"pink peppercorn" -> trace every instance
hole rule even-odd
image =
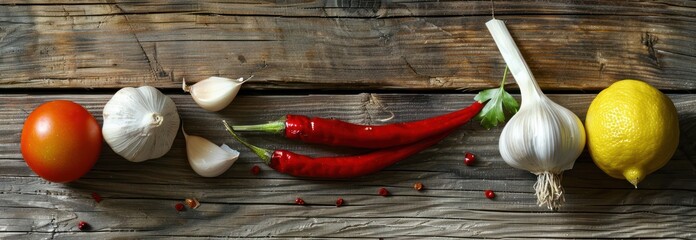
[[[466,152],[465,155],[464,161],[465,165],[470,166],[471,166],[475,163],[476,157],[474,154],[470,152]]]
[[[91,195],[94,200],[98,203],[102,201],[102,197],[97,193],[96,192],[92,192]]]
[[[254,165],[251,169],[251,173],[254,175],[258,175],[259,174],[261,170],[259,166],[258,165]]]
[[[185,207],[183,203],[178,203],[175,205],[175,209],[180,212],[186,209],[185,208]]]
[[[379,195],[385,197],[389,196],[390,194],[390,192],[385,188],[380,188],[378,192]]]
[[[82,231],[85,231],[90,229],[91,227],[88,223],[84,221],[80,221],[78,224],[78,229]]]
[[[491,190],[485,190],[484,193],[486,198],[491,199],[495,198],[496,197],[495,193]]]

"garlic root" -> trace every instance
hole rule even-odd
[[[563,188],[561,184],[562,178],[562,173],[557,174],[548,172],[545,172],[537,174],[537,182],[534,184],[535,194],[537,198],[537,203],[540,207],[545,205],[551,210],[557,210],[565,201],[563,193],[564,192]]]

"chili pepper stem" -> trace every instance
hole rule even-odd
[[[264,163],[269,164],[270,164],[271,158],[273,151],[253,145],[240,138],[228,124],[225,120],[222,120],[223,123],[226,129],[233,137],[236,140],[248,148],[258,156]]]
[[[244,125],[232,126],[232,129],[236,131],[257,131],[271,133],[282,133],[285,131],[286,125],[286,117],[283,117],[278,120],[274,121],[267,122],[269,123],[250,125]]]

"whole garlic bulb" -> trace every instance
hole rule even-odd
[[[504,161],[509,165],[516,168],[529,171],[537,176],[537,181],[534,186],[537,202],[541,206],[546,205],[549,209],[556,210],[564,203],[563,189],[561,185],[562,173],[573,168],[574,163],[583,150],[586,139],[585,132],[582,122],[575,114],[552,101],[542,94],[538,99],[522,96],[523,100],[519,111],[511,118],[502,131],[499,141],[499,151]]]
[[[116,153],[132,162],[138,162],[161,157],[169,151],[177,134],[180,120],[175,104],[172,99],[165,95],[155,88],[150,86],[144,86],[136,88],[128,87],[119,90],[105,105],[103,111],[103,121],[102,134],[106,142]]]
[[[555,103],[543,94],[510,34],[502,21],[494,19],[486,23],[486,24],[511,72],[519,86],[522,99],[519,111],[511,118],[502,131],[499,141],[499,151],[504,161],[509,165],[516,168],[526,170],[537,175],[537,181],[534,187],[539,206],[545,205],[550,209],[555,210],[564,202],[563,189],[561,185],[561,179],[563,171],[572,169],[575,161],[583,151],[586,139],[584,127],[580,119],[571,111]]]

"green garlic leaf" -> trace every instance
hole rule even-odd
[[[515,114],[519,108],[518,102],[508,93],[504,90],[504,86],[508,70],[506,66],[506,68],[499,88],[485,90],[478,93],[474,98],[474,100],[482,102],[488,101],[484,107],[475,118],[478,121],[480,121],[482,126],[487,129],[495,127],[499,124],[504,123],[506,119],[506,113],[510,114],[511,116]]]

